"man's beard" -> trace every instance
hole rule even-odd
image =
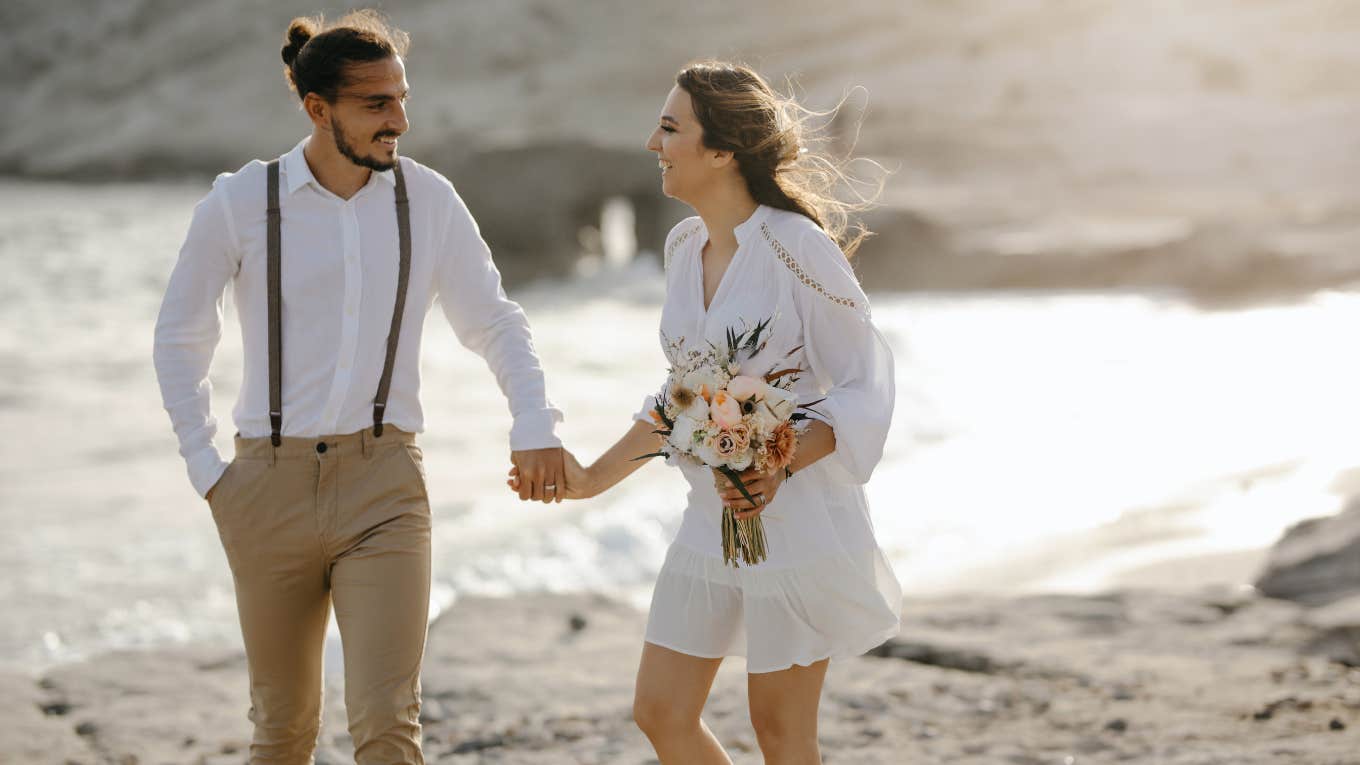
[[[345,132],[333,115],[331,122],[332,129],[338,151],[345,157],[355,164],[372,170],[381,171],[392,170],[396,165],[396,157],[391,161],[385,161],[374,157],[362,156],[356,152],[346,139]],[[376,135],[373,140],[390,135],[385,133]]]

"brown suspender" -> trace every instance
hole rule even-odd
[[[399,241],[399,267],[398,282],[393,315],[387,343],[385,363],[374,405],[374,435],[379,438],[383,432],[383,418],[388,396],[408,287],[411,253],[409,203],[399,159],[394,167],[395,177],[395,201],[398,219]]]
[[[268,200],[267,215],[267,257],[269,328],[268,338],[269,354],[271,443],[276,447],[281,444],[282,416],[281,386],[282,372],[281,336],[281,213],[279,205],[279,159],[268,162],[267,185]],[[399,243],[399,274],[393,315],[387,343],[386,356],[378,391],[374,403],[374,435],[381,438],[383,431],[383,418],[388,396],[408,287],[411,253],[409,203],[401,165],[399,161],[394,167],[396,208],[398,219]]]
[[[271,443],[277,448],[281,442],[282,411],[281,390],[281,214],[279,204],[279,162],[276,158],[268,164],[268,204],[267,208],[268,226],[267,246],[268,302],[268,339],[270,394],[269,413],[271,425]]]

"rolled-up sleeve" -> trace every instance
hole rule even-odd
[[[805,354],[819,388],[825,391],[824,398],[808,416],[824,421],[834,429],[836,440],[835,452],[824,458],[835,477],[849,483],[866,484],[883,454],[895,401],[894,364],[889,344],[871,320],[868,303],[850,265],[838,246],[821,230],[810,230],[802,236],[793,254],[805,273],[788,272],[794,282],[795,304],[802,323]]]
[[[212,386],[208,376],[212,357],[221,337],[224,287],[239,269],[239,257],[221,176],[211,191],[196,205],[187,234],[170,277],[155,327],[153,359],[163,403],[179,442],[179,452],[185,460],[190,481],[200,496],[205,496],[227,467],[213,442],[218,425],[210,410]]]
[[[510,437],[511,450],[521,450],[556,447],[562,445],[554,430],[564,416],[547,397],[544,373],[534,346],[529,322],[521,307],[506,296],[490,251],[466,205],[450,186],[451,210],[444,234],[437,270],[437,290],[442,309],[461,344],[484,358],[508,402],[513,421]]]

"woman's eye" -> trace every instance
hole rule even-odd
[[[664,131],[668,133],[672,133],[676,132],[674,128],[667,126],[662,125],[661,128]]]

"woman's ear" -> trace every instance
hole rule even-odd
[[[734,159],[734,154],[730,151],[712,151],[710,154],[710,166],[716,169],[724,167],[731,163]]]

